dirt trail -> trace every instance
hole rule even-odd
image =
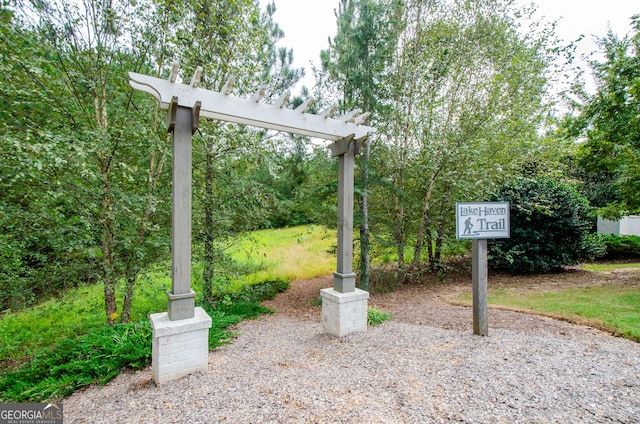
[[[445,329],[463,330],[472,328],[472,308],[455,305],[455,299],[463,293],[471,294],[471,272],[458,271],[450,273],[443,281],[436,278],[426,283],[400,286],[393,292],[371,294],[369,301],[369,306],[391,313],[394,320],[413,324],[433,326]],[[558,290],[563,288],[597,286],[605,284],[640,286],[640,269],[626,268],[603,272],[588,271],[577,267],[564,272],[543,275],[517,276],[501,273],[489,274],[489,287],[538,292]],[[318,321],[321,315],[319,296],[320,289],[332,286],[332,276],[327,276],[306,280],[294,281],[289,289],[263,305],[275,309],[279,314]],[[505,310],[490,308],[489,315],[489,328],[520,329],[530,331],[561,331],[553,319]]]

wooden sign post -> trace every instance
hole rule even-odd
[[[473,308],[473,326],[474,334],[488,336],[488,309],[487,286],[488,274],[487,239],[504,238],[510,238],[509,204],[505,202],[481,202],[477,203],[459,202],[456,205],[456,231],[458,239],[472,239],[472,286]]]

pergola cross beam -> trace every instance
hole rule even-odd
[[[131,72],[129,72],[129,82],[133,89],[151,94],[159,102],[161,109],[168,110],[173,98],[177,96],[177,106],[193,108],[196,102],[200,101],[200,117],[231,122],[334,141],[349,137],[359,140],[364,139],[376,129],[362,124],[368,113],[346,113],[342,119],[307,113],[310,102],[304,102],[303,108],[291,109],[283,107],[289,96],[283,96],[274,105],[261,102],[264,92],[261,88],[252,98],[246,99],[230,95],[230,83],[226,84],[222,92],[198,88],[195,76],[189,85]]]

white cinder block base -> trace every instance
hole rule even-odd
[[[367,328],[367,310],[369,293],[356,288],[354,292],[342,293],[337,291],[332,288],[321,289],[322,305],[322,320],[324,332],[333,335],[340,337],[354,332],[365,331]]]
[[[171,321],[166,312],[154,314],[150,316],[153,330],[152,363],[153,378],[157,385],[178,379],[192,373],[206,370],[208,365],[208,331],[212,324],[212,320],[201,307],[197,307],[193,318]]]

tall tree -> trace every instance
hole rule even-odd
[[[621,38],[610,32],[603,38],[599,40],[599,45],[604,57],[604,61],[594,61],[590,62],[597,85],[595,95],[586,95],[586,102],[579,106],[579,113],[577,117],[569,117],[566,121],[567,127],[571,130],[571,136],[586,136],[586,142],[579,145],[577,161],[582,177],[590,184],[586,188],[593,205],[600,208],[602,213],[609,217],[617,217],[640,211],[640,129],[640,39],[640,14],[631,19],[634,28],[631,33]],[[603,190],[595,190],[601,186]]]
[[[2,121],[12,130],[5,134],[4,143],[13,143],[9,155],[18,155],[28,152],[27,157],[19,159],[23,166],[32,161],[38,172],[33,172],[31,180],[37,182],[37,193],[50,204],[46,217],[52,226],[77,227],[67,235],[74,240],[64,243],[69,256],[86,258],[89,268],[95,264],[98,278],[103,282],[106,321],[111,324],[118,318],[128,321],[136,277],[143,268],[164,252],[163,232],[157,224],[155,211],[161,206],[159,191],[167,185],[160,184],[166,154],[165,137],[157,132],[159,121],[149,102],[133,96],[126,79],[128,70],[140,70],[146,63],[143,35],[144,27],[138,18],[145,8],[138,2],[89,0],[75,2],[53,1],[20,1],[15,11],[19,24],[14,29],[21,33],[30,33],[39,45],[40,55],[31,55],[24,45],[13,46],[8,53],[12,68],[22,84],[18,89],[8,88],[8,101],[17,103],[27,101],[21,108],[11,108]],[[118,309],[116,293],[121,280],[125,281],[122,307]],[[31,112],[44,108],[45,120]],[[140,48],[142,56],[134,54],[134,48]],[[37,165],[39,156],[48,161]],[[22,127],[13,126],[22,119]],[[27,99],[20,97],[29,92]]]
[[[358,109],[373,113],[375,122],[375,114],[384,107],[385,89],[382,77],[389,65],[396,47],[399,28],[399,17],[403,2],[399,0],[342,0],[336,13],[337,25],[337,34],[330,42],[329,49],[321,53],[323,68],[337,84],[342,95],[340,107],[343,111]],[[359,175],[360,233],[360,285],[367,291],[369,287],[370,250],[369,205],[370,177],[370,145],[368,139],[364,146],[359,162],[360,171]]]
[[[456,200],[471,199],[482,200],[505,175],[512,171],[536,140],[536,124],[540,123],[546,110],[543,100],[547,68],[552,59],[551,44],[553,34],[546,29],[541,32],[520,29],[516,17],[520,12],[508,1],[471,2],[463,1],[444,2],[415,0],[406,3],[403,16],[404,28],[388,81],[390,89],[388,123],[380,128],[385,148],[377,165],[383,167],[388,176],[386,189],[379,193],[380,199],[394,198],[392,206],[381,203],[382,212],[387,214],[391,242],[395,244],[400,268],[404,266],[406,246],[412,241],[412,265],[417,266],[424,261],[438,261],[443,243],[453,230],[453,204]]]
[[[302,71],[292,67],[293,53],[290,49],[275,47],[284,34],[273,18],[276,9],[273,1],[267,4],[262,12],[257,1],[251,0],[207,2],[200,0],[184,0],[171,4],[186,18],[171,24],[164,42],[169,46],[167,55],[173,61],[179,61],[186,70],[192,72],[198,65],[203,67],[201,87],[220,91],[230,77],[234,77],[233,95],[249,96],[265,84],[265,99],[279,96],[302,76]],[[264,141],[266,133],[238,125],[207,121],[201,123],[199,132],[194,140],[195,186],[194,218],[201,224],[195,227],[195,239],[202,242],[201,257],[203,264],[203,291],[206,299],[210,298],[222,262],[221,240],[242,231],[261,226],[266,220],[268,197],[260,183],[250,178],[254,169],[267,158],[270,151]],[[162,3],[157,7],[160,15],[172,13],[163,9]]]

